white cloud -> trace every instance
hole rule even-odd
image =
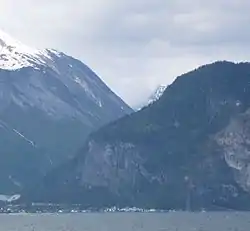
[[[162,0],[73,0],[45,0],[41,1],[35,0],[0,0],[0,27],[25,43],[38,47],[51,47],[59,49],[79,58],[93,68],[111,88],[131,104],[136,104],[143,100],[159,83],[171,83],[176,76],[202,64],[220,59],[238,60],[248,60],[250,56],[249,48],[250,44],[250,33],[248,29],[250,4],[249,0],[213,0],[209,1],[197,0],[188,1],[174,0],[170,1]]]

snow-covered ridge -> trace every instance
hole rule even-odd
[[[25,45],[10,36],[4,32],[0,30],[0,70],[7,70],[12,72],[13,76],[24,76],[21,81],[19,78],[8,81],[3,73],[0,80],[4,83],[0,85],[0,100],[5,103],[1,108],[12,103],[25,110],[29,108],[36,108],[44,112],[51,117],[56,118],[63,118],[68,117],[86,121],[86,114],[93,116],[89,109],[85,108],[87,104],[94,111],[102,110],[109,114],[108,110],[109,104],[119,105],[122,103],[116,95],[112,95],[106,86],[94,72],[84,64],[62,52],[52,49],[39,50]],[[24,70],[18,74],[13,72],[24,67],[32,67],[31,69],[37,70],[26,75]],[[124,111],[125,106],[119,106],[119,113]],[[22,133],[18,133],[13,130],[16,134],[25,138]],[[99,112],[95,117],[99,118]]]
[[[6,33],[0,30],[0,69],[13,70],[19,69],[23,67],[27,67],[31,66],[33,67],[41,65],[46,65],[47,61],[51,59],[50,54],[50,52],[54,54],[59,54],[57,51],[53,50],[40,50],[27,46],[16,40],[10,36]]]
[[[158,100],[163,94],[167,87],[168,86],[160,85],[151,96],[149,99],[148,104],[150,104]]]

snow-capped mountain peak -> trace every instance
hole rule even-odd
[[[0,169],[1,180],[0,189],[0,202],[2,194],[15,192],[19,193],[20,189],[43,176],[55,166],[63,163],[74,155],[81,146],[88,135],[96,129],[133,111],[125,102],[121,99],[86,65],[79,60],[59,51],[52,49],[39,50],[25,45],[0,30],[0,157],[4,167]]]
[[[46,65],[46,61],[51,58],[49,55],[47,50],[41,51],[37,49],[27,46],[23,44],[6,33],[0,30],[0,68],[3,69],[10,70],[14,70],[19,69],[23,67],[42,65]],[[56,52],[54,50],[50,50],[52,53],[52,51]]]
[[[168,86],[161,85],[159,86],[158,86],[155,90],[143,103],[138,106],[137,104],[135,108],[134,106],[134,110],[137,111],[141,110],[142,108],[147,106],[153,103],[159,99],[163,94],[165,90],[167,87]]]
[[[156,88],[156,89],[149,99],[148,104],[150,104],[156,101],[162,96],[164,92],[167,87],[168,86],[161,85],[160,86]]]
[[[4,84],[0,85],[0,100],[4,101],[7,106],[13,103],[24,109],[29,107],[36,108],[55,118],[69,117],[73,118],[77,117],[86,120],[86,114],[91,114],[89,109],[86,109],[86,105],[99,108],[94,110],[104,109],[104,111],[108,110],[109,104],[114,104],[123,106],[124,102],[111,91],[99,78],[94,72],[84,64],[74,58],[54,49],[49,49],[39,50],[25,45],[10,36],[6,33],[0,30],[0,70],[9,71],[13,77],[13,71],[22,70],[17,76],[26,76],[20,79],[18,78],[12,81],[3,73],[0,78],[4,83],[8,83],[8,87]],[[25,67],[32,67],[31,71],[25,70]],[[119,111],[123,114],[124,110],[119,107]]]

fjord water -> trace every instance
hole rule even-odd
[[[170,212],[168,213],[96,213],[74,214],[22,214],[0,215],[0,231],[78,231],[250,231],[250,213],[244,212],[206,212],[198,213],[176,212]]]

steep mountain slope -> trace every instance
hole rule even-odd
[[[49,49],[41,51],[28,47],[13,39],[5,33],[0,31],[0,140],[1,144],[0,149],[0,159],[9,163],[4,165],[6,170],[5,172],[0,171],[1,177],[13,187],[7,187],[5,183],[0,185],[0,193],[11,191],[15,191],[18,185],[22,188],[23,183],[37,174],[45,174],[47,170],[65,161],[73,155],[82,145],[86,137],[90,132],[111,121],[121,117],[133,111],[105,85],[98,76],[83,63],[61,52]],[[10,177],[15,172],[18,184],[9,181]],[[29,169],[29,174],[19,169]],[[30,174],[35,168],[34,174]],[[23,158],[19,162],[18,158]]]
[[[219,209],[223,208],[236,209],[250,209],[249,165],[250,161],[249,152],[249,136],[250,80],[250,63],[244,63],[236,64],[228,62],[216,62],[216,63],[204,66],[177,78],[165,91],[162,97],[156,102],[136,113],[127,116],[104,127],[89,136],[84,149],[81,150],[76,158],[50,174],[45,178],[44,183],[33,199],[58,202],[81,203],[85,206],[131,206],[172,209]]]
[[[22,190],[24,185],[36,178],[40,178],[40,173],[42,174],[40,166],[42,163],[43,158],[40,158],[41,153],[37,150],[32,141],[28,140],[21,134],[17,131],[1,121],[0,122],[0,141],[1,153],[0,155],[1,159],[0,164],[0,180],[1,184],[0,188],[2,194],[13,194]],[[4,147],[8,147],[8,151],[4,152]],[[21,151],[16,152],[20,149]]]

